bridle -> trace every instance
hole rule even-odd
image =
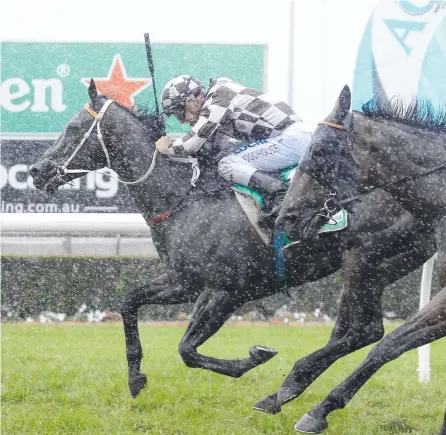
[[[393,182],[388,183],[384,185],[376,186],[366,191],[342,200],[336,198],[338,195],[337,182],[341,157],[341,144],[337,149],[335,158],[336,158],[335,168],[333,182],[335,187],[329,190],[329,197],[324,203],[323,207],[316,211],[309,212],[308,217],[301,233],[305,234],[312,220],[318,216],[324,218],[327,223],[333,220],[333,216],[340,211],[341,211],[344,205],[359,199],[378,189],[384,189],[402,183],[409,180],[413,180],[430,174],[446,167],[446,162],[443,162],[421,173],[405,176]],[[351,129],[343,125],[333,123],[326,121],[322,121],[317,124],[333,128],[348,133]],[[301,239],[290,243],[285,246],[287,248],[301,242]],[[344,147],[347,142],[348,146],[350,144],[349,140],[341,142]],[[306,173],[310,176],[313,177],[312,173]]]
[[[329,126],[329,127],[341,130],[346,130],[346,127],[342,125],[333,123],[326,121],[321,121],[317,124],[320,125],[322,125]]]
[[[91,172],[90,170],[78,169],[68,169],[67,167],[86,142],[95,127],[97,128],[97,136],[100,142],[106,158],[108,168],[111,169],[109,153],[105,145],[100,126],[103,117],[107,110],[114,101],[110,99],[107,99],[98,114],[87,104],[83,106],[94,119],[93,123],[83,137],[81,141],[73,152],[63,165],[57,167],[57,177],[63,181],[63,177],[67,174],[72,174],[87,173]],[[127,185],[132,185],[140,183],[144,181],[149,177],[153,170],[156,162],[157,150],[155,150],[150,167],[142,177],[134,181],[128,181],[122,180],[118,177],[114,177],[120,182]],[[107,175],[112,176],[107,171]],[[99,171],[98,171],[100,173],[104,173]]]
[[[340,146],[336,148],[336,153],[335,157],[336,159],[335,166],[334,179],[333,177],[334,188],[329,190],[329,198],[324,202],[324,206],[314,215],[319,216],[325,218],[327,222],[331,221],[333,216],[340,210],[340,202],[338,202],[336,198],[338,194],[337,178],[339,170],[341,155],[341,148]],[[318,125],[328,126],[328,127],[347,132],[349,130],[343,125],[342,125],[323,120],[318,123]]]
[[[63,181],[63,177],[67,174],[74,174],[87,173],[91,172],[90,170],[78,169],[68,169],[69,164],[80,150],[90,136],[95,126],[97,129],[97,136],[100,142],[105,155],[108,169],[111,169],[111,164],[108,150],[105,145],[102,133],[100,127],[101,122],[107,110],[114,101],[110,99],[107,99],[98,114],[91,108],[89,104],[84,105],[85,110],[95,119],[88,130],[84,135],[81,141],[73,152],[63,165],[58,166],[56,170],[58,178]],[[114,177],[108,172],[97,171],[98,173],[108,175],[113,178],[117,179],[118,182],[128,185],[135,185],[143,182],[150,176],[154,169],[156,164],[156,158],[159,152],[155,149],[150,166],[145,174],[140,178],[134,181],[128,181],[122,180],[118,177]],[[188,163],[192,165],[193,174],[191,181],[192,186],[194,186],[200,175],[200,170],[197,159],[189,156],[185,158],[169,156],[170,159],[181,163]]]

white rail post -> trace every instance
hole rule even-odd
[[[430,258],[423,266],[422,276],[420,290],[420,299],[419,308],[421,309],[430,302],[431,296],[431,289],[433,270],[434,263],[437,256],[436,254]],[[418,378],[420,383],[428,383],[430,380],[431,371],[430,364],[430,344],[428,344],[418,348]]]

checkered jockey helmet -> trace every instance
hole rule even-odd
[[[177,75],[166,84],[162,92],[162,104],[164,112],[167,116],[173,115],[181,119],[184,115],[185,104],[189,96],[198,96],[204,88],[204,85],[198,80],[189,75]]]

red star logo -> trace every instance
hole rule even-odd
[[[117,102],[130,109],[134,104],[134,96],[141,92],[151,84],[152,79],[140,78],[130,78],[128,77],[120,54],[116,54],[112,63],[107,77],[93,78],[95,82],[98,92],[111,98]],[[81,81],[84,85],[88,87],[90,83],[90,78],[82,78]]]

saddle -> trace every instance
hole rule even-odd
[[[246,186],[238,184],[231,185],[231,187],[234,192],[241,207],[258,234],[266,245],[271,245],[272,241],[274,226],[274,220],[278,212],[278,211],[272,215],[268,214],[266,219],[262,219],[262,211],[264,211],[265,205],[265,201],[262,194],[256,190]],[[297,164],[296,166],[280,171],[277,175],[280,180],[286,184],[289,185],[297,168]],[[270,173],[269,175],[274,175]]]
[[[249,187],[239,184],[235,184],[231,187],[236,191],[250,197],[254,199],[259,210],[259,212],[265,208],[265,202],[262,194],[255,190]],[[290,168],[288,168],[276,173],[270,173],[268,174],[280,180],[288,187],[292,179],[297,168],[297,165]]]
[[[231,186],[241,206],[252,225],[266,245],[271,245],[273,237],[275,215],[278,215],[278,211],[269,219],[262,221],[262,212],[265,206],[265,202],[261,193],[253,189],[243,185],[235,184]],[[329,233],[342,230],[348,226],[348,218],[346,210],[344,208],[332,217],[331,220],[320,228],[319,234]],[[280,180],[289,186],[298,165],[280,171],[277,175]],[[287,240],[285,244],[293,242]]]

